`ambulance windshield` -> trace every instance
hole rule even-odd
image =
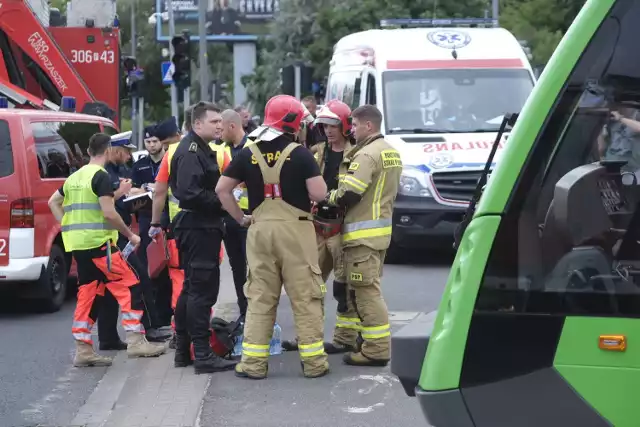
[[[534,85],[533,79],[526,69],[439,69],[428,70],[387,71],[383,73],[384,96],[383,101],[386,133],[440,133],[497,132],[505,113],[519,113]]]

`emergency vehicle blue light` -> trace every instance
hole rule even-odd
[[[63,96],[61,102],[61,111],[70,112],[75,112],[76,110],[76,99],[73,97]]]
[[[5,109],[9,107],[8,98],[3,96],[1,97],[0,98],[0,108]]]
[[[469,26],[497,26],[498,22],[497,20],[489,18],[463,18],[441,19],[432,19],[424,18],[422,19],[385,19],[380,21],[380,27],[401,27],[401,26],[418,28],[423,27],[446,27]]]

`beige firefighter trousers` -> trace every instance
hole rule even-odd
[[[336,315],[336,325],[333,336],[333,342],[336,344],[349,345],[356,348],[358,333],[361,327],[360,320],[354,307],[352,298],[349,297],[349,289],[344,272],[342,248],[342,236],[338,234],[329,238],[325,238],[319,235],[317,237],[319,260],[319,264],[322,274],[322,278],[325,284],[332,270],[334,274],[333,294],[338,304]]]
[[[363,339],[361,351],[366,358],[377,360],[390,360],[390,330],[388,310],[382,295],[380,279],[386,251],[373,250],[365,246],[355,246],[353,247],[343,247],[343,253],[345,274],[350,290],[350,297],[354,302],[357,313],[362,322],[360,331]]]

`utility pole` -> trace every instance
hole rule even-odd
[[[198,27],[199,29],[199,62],[200,66],[199,69],[200,91],[200,99],[204,101],[209,101],[208,97],[209,81],[207,48],[206,29],[206,24],[207,2],[200,0],[199,5]]]
[[[495,21],[496,22],[496,26],[499,26],[499,0],[492,0],[492,17]]]
[[[176,121],[179,121],[178,109],[177,88],[174,82],[171,85],[171,113],[176,119]],[[173,7],[172,2],[174,1],[170,0],[165,3],[168,5],[169,24],[170,40],[175,36],[175,24]],[[170,54],[172,58],[174,54],[174,47],[170,42]]]
[[[139,134],[139,128],[138,121],[143,119],[138,117],[138,100],[136,95],[131,94],[131,99],[132,103],[131,110],[131,115],[132,137],[134,143],[140,145]],[[137,40],[136,17],[136,6],[137,0],[133,0],[131,3],[131,54],[134,59],[136,58],[137,50]]]

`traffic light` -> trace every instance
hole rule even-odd
[[[122,58],[122,66],[124,70],[125,85],[127,89],[127,92],[134,96],[140,96],[142,88],[142,83],[144,79],[144,75],[143,70],[139,67],[135,58],[130,56],[127,56]]]
[[[190,37],[189,32],[185,31],[182,36],[176,36],[172,38],[171,43],[174,49],[174,54],[171,60],[174,66],[173,79],[174,82],[178,88],[183,90],[189,87],[191,82],[191,60]]]
[[[286,66],[281,69],[281,87],[282,93],[287,95],[296,96],[295,90],[296,88],[296,67],[300,67],[300,96],[304,97],[306,95],[313,93],[313,78],[314,68],[302,64],[297,65],[290,65]]]

